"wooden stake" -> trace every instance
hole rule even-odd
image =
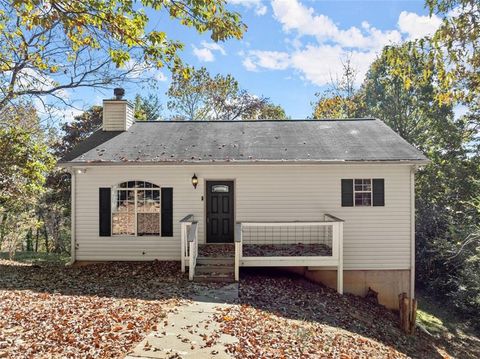
[[[412,299],[411,311],[410,316],[410,323],[409,334],[413,335],[415,332],[416,321],[417,305],[417,301],[416,299]]]
[[[400,323],[400,327],[402,330],[403,332],[405,325],[405,313],[406,315],[404,308],[404,299],[406,295],[406,293],[401,293],[399,296],[399,309]]]
[[[405,333],[410,335],[414,334],[415,328],[416,319],[417,303],[416,299],[412,299],[408,298],[406,293],[401,293],[399,296],[399,309],[400,323],[400,327]]]

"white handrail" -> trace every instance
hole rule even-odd
[[[338,255],[337,276],[337,291],[339,294],[343,294],[343,229],[344,223],[343,221],[341,222],[337,222],[338,228],[339,226],[338,234],[338,238],[337,242],[338,248]]]
[[[250,221],[248,222],[241,222],[243,226],[244,225],[252,227],[259,227],[264,226],[268,227],[279,226],[329,226],[333,223],[335,222],[332,221],[317,221],[319,222],[311,221],[305,222],[299,221],[283,222],[285,221],[278,222],[274,221],[264,222]]]
[[[240,263],[242,256],[242,225],[243,224],[239,223],[235,225],[235,268],[234,266],[235,274],[235,281],[239,281],[239,271]]]
[[[188,237],[187,237],[189,249],[189,280],[193,280],[195,271],[196,261],[198,253],[198,223],[196,222],[192,222],[192,224],[188,233]]]
[[[186,265],[186,261],[189,255],[188,252],[189,249],[187,245],[187,240],[189,227],[192,225],[194,218],[193,214],[189,214],[179,221],[181,224],[181,270],[184,274]]]

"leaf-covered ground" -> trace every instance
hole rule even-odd
[[[180,273],[178,264],[169,262],[106,264],[88,266],[77,268],[66,268],[60,265],[31,265],[0,260],[0,358],[65,357],[91,358],[106,357],[121,357],[155,327],[168,311],[186,302],[186,295],[194,291],[194,287],[183,279]]]
[[[0,358],[118,358],[131,351],[149,332],[162,329],[163,318],[169,311],[180,311],[193,295],[206,287],[188,282],[179,270],[179,264],[168,262],[99,264],[77,268],[66,268],[58,264],[23,264],[0,259]],[[241,276],[239,302],[215,315],[224,333],[234,334],[240,341],[227,349],[237,358],[401,358],[408,356],[422,358],[448,357],[447,353],[463,358],[475,358],[479,352],[472,341],[453,349],[447,341],[434,338],[420,332],[414,337],[405,336],[397,328],[398,320],[394,314],[361,298],[348,295],[340,296],[334,291],[294,276],[285,276],[247,272]]]
[[[229,351],[239,358],[410,358],[478,358],[480,351],[480,341],[476,338],[471,338],[469,345],[459,346],[447,341],[434,338],[420,331],[414,336],[406,336],[398,328],[398,318],[391,312],[362,298],[350,295],[339,296],[335,291],[307,281],[299,277],[275,275],[271,272],[267,275],[249,274],[243,276],[240,285],[240,305],[226,309],[216,316],[218,322],[222,324],[224,334],[235,335],[239,340],[238,344],[230,345]]]

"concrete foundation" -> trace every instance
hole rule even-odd
[[[378,293],[378,297],[379,303],[390,309],[398,310],[398,295],[403,292],[409,293],[410,287],[410,270],[344,270],[344,293],[349,293],[360,296],[365,296],[369,287]],[[337,275],[336,270],[310,270],[306,269],[304,272],[305,277],[315,282],[320,282],[329,287],[336,289],[337,283]]]

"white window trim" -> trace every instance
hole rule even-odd
[[[353,206],[356,207],[373,207],[373,178],[354,178],[353,181]],[[358,193],[370,193],[370,205],[356,205],[355,194]],[[355,188],[355,181],[358,180],[369,180],[370,182],[370,191],[367,191],[363,190],[357,191]]]
[[[111,195],[112,196],[111,201],[112,204],[110,213],[111,219],[111,236],[114,237],[161,237],[162,232],[161,223],[161,187],[153,188],[119,188],[117,184],[117,186],[112,186]],[[158,212],[159,218],[159,233],[156,235],[151,234],[147,235],[138,235],[138,226],[137,219],[138,215],[137,202],[137,190],[158,190],[159,194],[160,202],[160,211]],[[114,200],[118,191],[134,191],[134,234],[127,234],[123,233],[119,234],[114,234],[113,227],[113,215],[119,213],[123,213],[114,210],[118,204]],[[124,182],[129,182],[128,180]]]

